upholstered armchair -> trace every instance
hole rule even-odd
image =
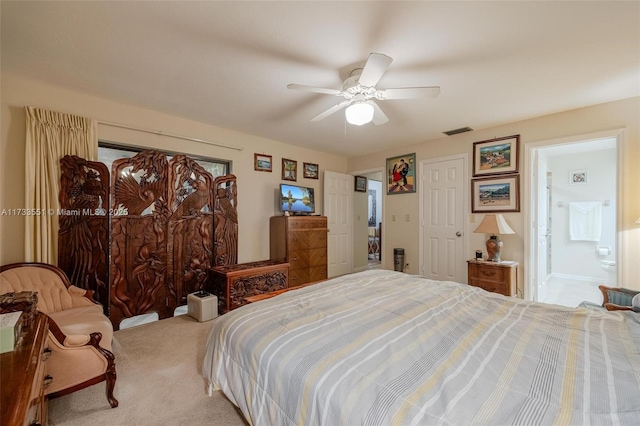
[[[49,317],[49,332],[46,343],[51,352],[49,359],[45,364],[45,373],[53,379],[45,392],[50,398],[64,395],[106,380],[106,397],[112,407],[117,407],[118,402],[113,395],[116,379],[115,359],[112,351],[113,326],[103,312],[103,307],[92,299],[92,292],[71,285],[63,271],[54,266],[42,263],[17,263],[0,267],[0,294],[27,291],[37,292],[38,300],[37,310]]]
[[[633,298],[640,293],[640,292],[624,288],[616,288],[600,285],[599,288],[603,295],[603,307],[610,311],[617,310],[634,310],[632,303]]]

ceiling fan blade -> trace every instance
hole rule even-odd
[[[386,71],[393,60],[392,58],[383,54],[375,53],[371,53],[365,65],[358,81],[360,85],[368,87],[374,87]]]
[[[320,114],[312,118],[310,121],[319,121],[333,114],[349,105],[352,101],[348,100],[340,103],[326,110]]]
[[[340,95],[341,91],[340,90],[324,88],[310,86],[297,84],[288,84],[287,87],[289,89],[298,90],[302,91],[318,93],[334,95]]]
[[[389,119],[379,106],[375,102],[371,102],[374,108],[374,113],[373,118],[372,120],[375,125],[381,125],[386,123],[390,120]]]
[[[395,99],[412,99],[429,97],[432,98],[439,96],[440,92],[440,87],[436,86],[431,87],[422,87],[402,88],[382,89],[377,91],[380,100]]]

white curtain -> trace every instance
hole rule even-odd
[[[26,146],[25,207],[36,214],[25,216],[25,261],[36,261],[57,265],[58,220],[60,177],[60,159],[66,155],[75,155],[93,161],[97,160],[98,147],[97,130],[97,120],[30,107],[26,107]]]

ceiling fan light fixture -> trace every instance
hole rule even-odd
[[[351,124],[360,126],[368,123],[372,121],[374,113],[374,107],[370,104],[363,101],[359,101],[352,104],[346,108],[345,113],[346,118],[347,122]]]

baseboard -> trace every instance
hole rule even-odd
[[[363,266],[359,267],[353,268],[353,273],[365,271],[365,270],[369,269],[368,266]]]
[[[583,276],[557,273],[553,273],[549,276],[552,278],[567,279],[578,281],[590,282],[595,283],[600,283],[604,284],[606,282],[606,278],[602,278]]]

